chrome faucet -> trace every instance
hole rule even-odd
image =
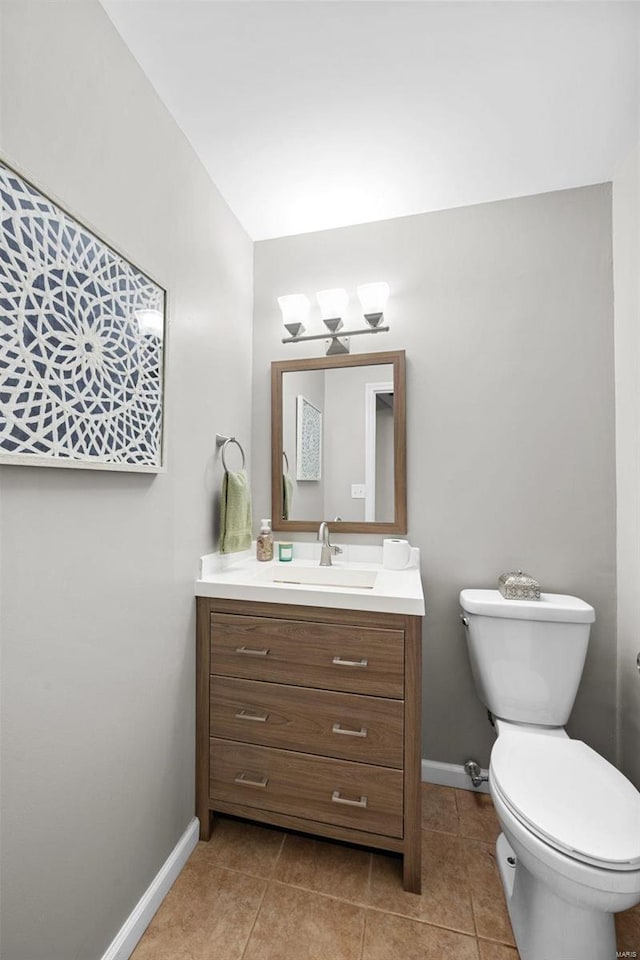
[[[322,542],[320,564],[322,566],[328,566],[332,565],[332,555],[342,554],[342,548],[330,544],[329,537],[329,524],[324,520],[320,525],[317,539]]]

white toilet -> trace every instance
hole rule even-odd
[[[497,842],[497,860],[521,960],[616,960],[614,914],[640,902],[640,793],[616,768],[581,741],[570,739],[563,728],[572,709],[584,664],[594,609],[575,597],[542,593],[540,601],[507,600],[496,590],[463,589],[459,598],[473,673],[479,697],[494,717],[498,737],[491,754],[489,777],[490,790],[503,832]]]

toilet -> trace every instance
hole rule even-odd
[[[543,593],[539,601],[506,600],[497,590],[462,589],[459,598],[472,670],[478,694],[492,715],[498,736],[490,758],[489,786],[502,831],[496,845],[497,862],[521,960],[616,960],[614,914],[640,903],[640,793],[619,771],[582,741],[570,739],[564,729],[573,705],[583,670],[594,609],[576,597]]]

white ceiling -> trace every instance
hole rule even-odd
[[[244,227],[255,240],[606,181],[637,138],[638,100],[637,69],[639,6],[628,2],[385,2],[314,2],[310,0],[226,2],[207,0],[103,0],[104,7]]]

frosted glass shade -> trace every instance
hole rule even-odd
[[[348,302],[348,295],[345,289],[341,288],[334,288],[317,292],[316,295],[320,308],[323,321],[334,319],[341,318]]]
[[[378,282],[357,286],[357,293],[365,316],[371,314],[382,314],[386,305],[389,295],[389,285],[385,282]]]
[[[282,313],[284,325],[291,337],[300,337],[305,331],[304,322],[307,319],[310,308],[310,303],[307,297],[301,294],[295,294],[278,297],[278,302]]]
[[[134,312],[137,321],[140,334],[143,335],[150,334],[162,339],[163,335],[163,316],[160,311],[152,309],[140,309]]]
[[[295,323],[302,324],[307,319],[310,308],[310,303],[307,297],[301,294],[295,294],[278,297],[278,301],[282,314],[284,324]]]

